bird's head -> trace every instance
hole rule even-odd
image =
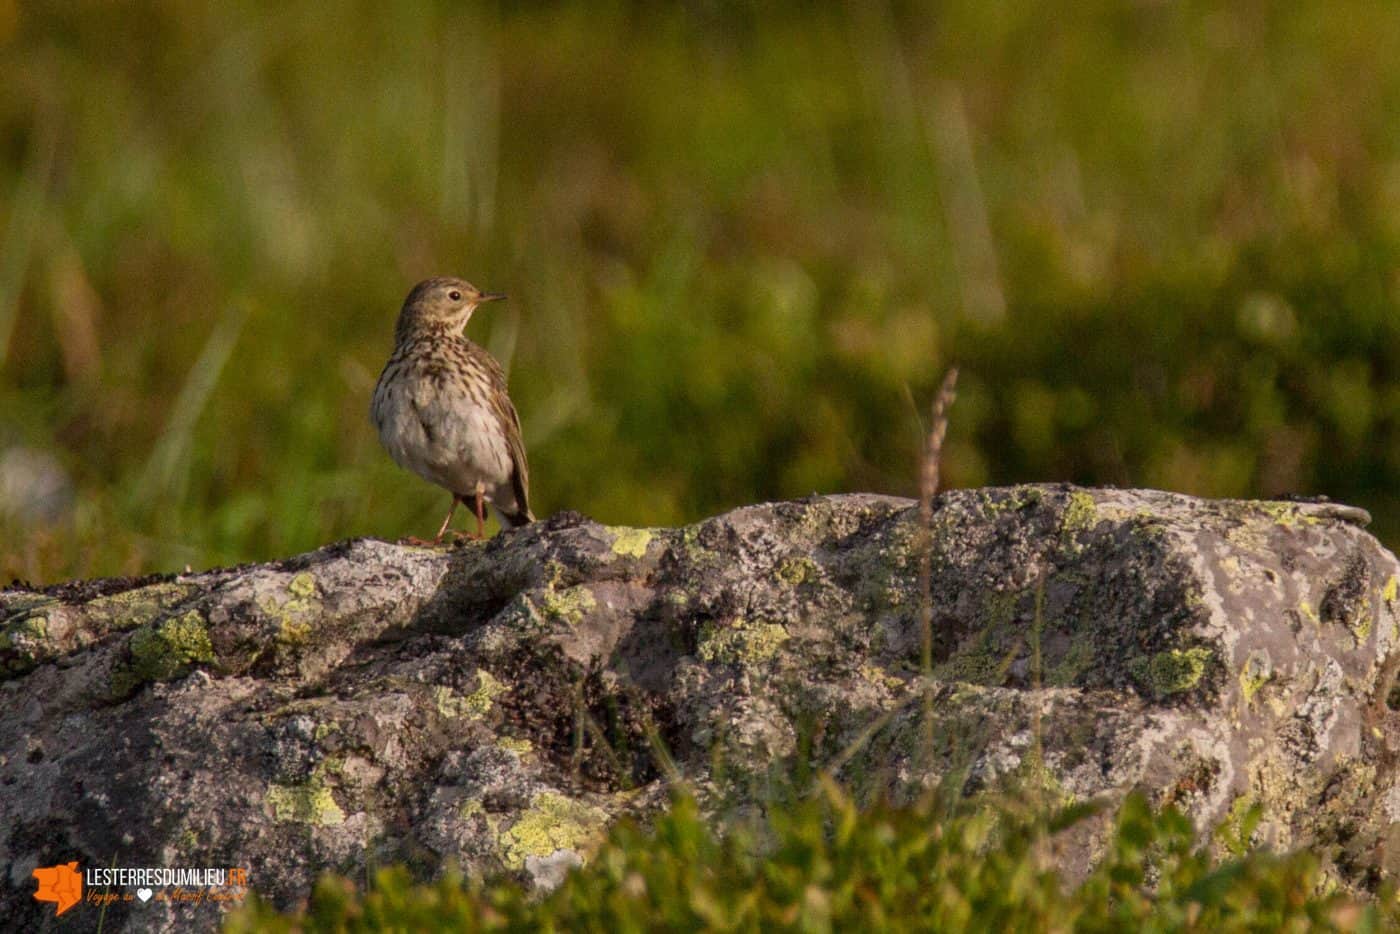
[[[409,292],[401,310],[396,331],[400,339],[407,334],[424,328],[445,329],[453,333],[460,333],[478,306],[484,303],[505,298],[504,294],[483,292],[465,280],[451,277],[435,277],[420,282]]]

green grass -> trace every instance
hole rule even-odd
[[[530,449],[537,515],[572,507],[614,524],[674,523],[759,499],[858,489],[914,493],[922,411],[949,361],[964,373],[943,464],[949,486],[1041,479],[1156,486],[1215,496],[1319,492],[1371,508],[1382,536],[1400,533],[1400,312],[1400,212],[1400,22],[1375,0],[1287,4],[848,4],[812,9],[709,2],[667,12],[645,4],[396,4],[392,16],[367,3],[0,3],[0,443],[54,452],[73,479],[73,508],[54,524],[0,517],[0,576],[44,580],[271,558],[351,535],[428,534],[447,505],[446,495],[391,466],[365,416],[401,297],[418,277],[455,272],[512,297],[474,321],[471,334],[507,361]]]
[[[72,480],[72,506],[53,522],[27,522],[0,502],[0,582],[139,572],[271,558],[347,536],[431,533],[447,496],[392,467],[365,417],[402,295],[420,277],[455,272],[512,298],[474,321],[471,334],[507,362],[531,457],[537,515],[571,507],[614,524],[672,524],[759,499],[858,489],[914,494],[925,404],[950,361],[963,371],[942,466],[946,485],[1062,479],[1238,496],[1315,491],[1371,508],[1383,537],[1400,535],[1400,130],[1400,22],[1380,0],[1291,3],[853,3],[816,7],[704,1],[667,11],[649,4],[288,3],[0,3],[0,446],[52,452]],[[852,812],[831,801],[774,811],[762,860],[740,835],[714,837],[684,803],[649,835],[624,826],[585,872],[540,904],[508,886],[450,882],[419,890],[392,873],[366,896],[327,882],[310,915],[330,931],[381,916],[638,927],[648,918],[800,927],[919,919],[1089,929],[1217,930],[1364,924],[1373,916],[1330,896],[1306,856],[1200,856],[1179,816],[1125,809],[1105,868],[1069,889],[1043,861],[1045,823],[1025,815]]]
[[[684,795],[648,830],[622,822],[583,869],[572,871],[558,889],[539,899],[511,880],[485,882],[449,872],[434,883],[416,884],[403,867],[380,870],[366,892],[334,875],[320,880],[306,909],[283,916],[255,896],[226,922],[226,934],[259,931],[351,932],[392,930],[641,932],[646,931],[1099,931],[1174,932],[1380,931],[1400,923],[1400,912],[1392,895],[1366,906],[1332,890],[1309,854],[1278,855],[1259,850],[1218,859],[1197,842],[1191,823],[1171,807],[1155,812],[1141,796],[1130,796],[1099,837],[1105,839],[1103,858],[1085,879],[1069,879],[1058,870],[1067,835],[1092,831],[1094,809],[1079,807],[1049,815],[995,800],[950,812],[926,802],[908,808],[858,808],[832,784],[819,798],[773,807],[762,821],[717,835]]]

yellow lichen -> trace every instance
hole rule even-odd
[[[510,752],[521,758],[525,757],[533,751],[533,744],[527,739],[511,737],[500,737],[496,743],[497,747]]]
[[[1300,525],[1318,525],[1322,520],[1318,517],[1300,509],[1297,504],[1278,501],[1265,501],[1253,504],[1256,508],[1276,524],[1286,528],[1294,528]]]
[[[41,594],[17,592],[6,594],[5,604],[7,613],[14,614],[25,612],[30,612],[41,607],[57,607],[61,602],[57,598]]]
[[[1358,646],[1370,637],[1373,627],[1374,619],[1372,614],[1368,608],[1357,615],[1350,625]]]
[[[596,597],[586,585],[564,586],[566,568],[555,560],[547,564],[548,579],[538,597],[538,607],[546,618],[564,622],[571,626],[577,626],[588,613],[592,612],[597,606]]]
[[[1299,612],[1303,616],[1317,627],[1321,628],[1321,621],[1316,611],[1308,601],[1300,601],[1298,608]]]
[[[467,695],[461,695],[446,686],[437,686],[433,692],[435,705],[442,716],[453,719],[464,718],[476,720],[484,717],[491,709],[494,699],[506,690],[506,686],[485,669],[477,669],[478,689]]]
[[[607,527],[606,531],[613,539],[611,547],[613,552],[621,556],[643,557],[653,537],[652,532],[646,529],[619,527]]]
[[[184,673],[193,662],[214,662],[214,654],[205,621],[198,611],[192,610],[179,617],[144,626],[133,633],[128,644],[129,662],[118,666],[113,673],[111,686],[115,695],[123,696],[144,682],[171,679]]]
[[[1242,856],[1252,847],[1254,834],[1262,815],[1262,808],[1253,794],[1246,793],[1235,799],[1221,824],[1216,828],[1213,835],[1226,851],[1235,856]]]
[[[294,597],[303,598],[309,598],[315,594],[316,584],[314,576],[309,571],[304,571],[295,575],[289,583],[287,589]]]
[[[729,623],[707,623],[701,630],[697,650],[701,659],[708,662],[750,664],[761,663],[772,658],[789,636],[785,628],[777,623],[750,622],[740,616]]]
[[[344,813],[335,801],[330,789],[318,775],[306,783],[290,784],[270,784],[265,797],[270,814],[275,821],[283,823],[293,822],[308,823],[320,826],[333,826],[342,824],[345,819]]]
[[[198,591],[193,584],[160,583],[99,597],[83,605],[84,614],[91,621],[109,626],[115,629],[131,629],[155,621]]]
[[[1246,704],[1250,704],[1259,690],[1272,678],[1272,668],[1267,654],[1260,651],[1251,653],[1242,667],[1238,677],[1242,695]]]
[[[273,596],[263,596],[257,602],[260,609],[278,622],[277,642],[291,647],[302,645],[309,641],[312,629],[312,619],[319,607],[319,601],[316,597],[316,583],[314,575],[306,570],[293,576],[286,586],[287,598],[283,600]]]
[[[533,797],[531,806],[500,838],[503,860],[509,869],[522,869],[528,856],[544,857],[560,850],[575,851],[582,857],[601,840],[607,819],[606,813],[598,808],[553,792],[540,792]]]
[[[867,663],[860,666],[859,671],[863,678],[870,683],[882,686],[891,691],[897,691],[903,688],[905,684],[904,680],[890,673],[886,670],[876,665]]]
[[[558,590],[551,586],[547,587],[543,592],[541,599],[541,608],[546,616],[573,625],[580,623],[585,616],[596,608],[597,602],[591,590],[586,586],[581,585]]]
[[[812,559],[805,557],[789,557],[782,561],[776,571],[777,578],[790,586],[798,586],[802,584],[816,581],[819,577],[820,572],[818,566]]]
[[[22,670],[33,664],[42,653],[41,645],[48,639],[49,619],[41,613],[24,617],[7,625],[0,633],[0,650],[14,653],[9,666],[14,670]]]
[[[1066,533],[1070,533],[1090,528],[1099,522],[1097,503],[1092,495],[1083,491],[1076,491],[1070,495],[1062,516],[1062,528]]]
[[[1171,649],[1139,660],[1133,665],[1133,673],[1159,696],[1184,692],[1196,687],[1204,676],[1206,668],[1213,654],[1209,648],[1195,647],[1184,650]]]
[[[46,640],[48,633],[48,618],[43,615],[34,615],[23,618],[7,626],[4,632],[5,646],[28,643]]]

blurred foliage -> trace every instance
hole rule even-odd
[[[1375,0],[1288,3],[1190,2],[753,4],[740,2],[551,4],[172,2],[0,1],[0,449],[55,456],[70,495],[63,513],[28,508],[34,483],[0,475],[0,574],[38,581],[268,558],[352,535],[428,534],[447,505],[446,494],[396,469],[379,449],[365,414],[401,298],[417,278],[455,272],[512,297],[478,316],[470,332],[508,364],[530,451],[537,515],[571,507],[616,524],[676,523],[759,499],[858,489],[913,493],[923,410],[945,367],[956,359],[964,373],[944,460],[949,485],[1055,480],[1149,486],[1227,497],[1319,492],[1373,509],[1382,536],[1400,533],[1400,123],[1400,19]]]
[[[1103,859],[1087,878],[1072,884],[1056,871],[1057,834],[1082,824],[1091,809],[1077,807],[1049,818],[987,803],[950,815],[926,804],[909,808],[860,810],[832,785],[823,799],[775,807],[759,827],[714,836],[691,799],[681,797],[649,833],[628,822],[619,825],[585,868],[571,872],[560,887],[540,900],[512,881],[485,883],[450,873],[431,885],[416,885],[403,867],[380,870],[366,893],[344,878],[321,879],[305,911],[283,916],[254,896],[227,920],[225,932],[333,932],[406,930],[639,932],[644,931],[1083,931],[1185,932],[1380,931],[1400,923],[1393,895],[1364,906],[1328,888],[1309,854],[1279,856],[1258,849],[1218,862],[1197,845],[1190,820],[1171,808],[1154,813],[1140,795],[1127,798],[1109,832]]]

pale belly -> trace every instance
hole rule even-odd
[[[479,484],[487,498],[507,509],[514,505],[511,454],[494,412],[465,398],[441,400],[419,388],[416,401],[402,386],[377,387],[372,412],[382,444],[397,464],[436,484],[465,497],[473,495]]]

